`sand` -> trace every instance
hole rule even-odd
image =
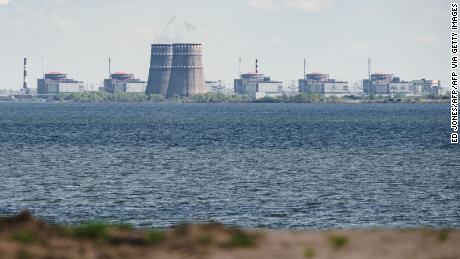
[[[293,258],[333,258],[366,259],[372,258],[429,259],[460,259],[460,230],[349,230],[327,231],[282,231],[260,230],[243,230],[227,227],[216,223],[200,225],[183,225],[164,230],[138,230],[123,226],[108,226],[97,224],[76,227],[56,226],[36,219],[26,212],[14,217],[0,219],[0,259],[17,258],[170,258],[217,258],[222,259],[245,258]]]

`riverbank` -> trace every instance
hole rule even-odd
[[[20,96],[16,97],[12,96],[0,98],[0,101],[47,102],[143,102],[166,103],[343,103],[350,104],[373,103],[450,103],[450,98],[447,96],[430,96],[408,97],[403,96],[395,97],[371,96],[352,96],[338,97],[334,96],[326,97],[316,94],[312,94],[302,93],[289,96],[285,95],[278,97],[266,97],[256,100],[251,100],[247,95],[235,94],[225,94],[213,93],[201,94],[190,96],[179,96],[167,98],[161,95],[152,94],[148,95],[141,93],[122,93],[111,94],[103,92],[86,92],[84,93],[77,93],[59,94],[47,96]]]
[[[290,258],[351,258],[355,259],[380,258],[427,258],[449,259],[460,258],[460,230],[349,230],[327,231],[282,231],[260,230],[243,230],[228,227],[215,223],[200,225],[182,225],[163,230],[136,230],[127,225],[108,225],[93,223],[76,226],[62,226],[52,225],[34,218],[26,212],[16,216],[0,219],[0,258],[161,258]]]

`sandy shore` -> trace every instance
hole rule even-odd
[[[291,231],[243,230],[229,228],[219,224],[193,225],[183,225],[165,230],[138,230],[121,225],[88,224],[74,227],[56,226],[37,220],[25,212],[17,216],[0,219],[0,258],[158,258],[218,258],[222,259],[239,258],[336,258],[365,259],[373,258],[430,259],[460,259],[460,230],[357,230],[335,231]]]

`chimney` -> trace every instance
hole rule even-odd
[[[111,58],[109,58],[108,62],[109,62],[108,66],[109,65],[108,67],[109,77],[107,78],[112,79],[111,64]]]
[[[46,61],[44,57],[42,59],[42,70],[43,68],[42,75],[42,79],[45,79],[46,69]]]
[[[27,80],[27,58],[24,58],[24,67],[23,82],[23,90],[26,91],[24,90],[28,89]]]
[[[371,58],[368,58],[368,79],[371,80]]]

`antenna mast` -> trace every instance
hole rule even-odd
[[[239,76],[241,79],[242,75],[242,59],[240,56],[239,61]]]
[[[368,58],[368,79],[371,80],[371,58]]]
[[[44,57],[42,59],[42,70],[43,68],[42,74],[42,78],[45,79],[46,69],[46,61]]]
[[[108,72],[109,70],[109,77],[107,78],[111,79],[112,78],[111,67],[111,59],[110,56],[108,62],[109,62],[108,66],[109,64],[108,70],[109,68]]]
[[[22,89],[25,95],[28,91],[28,87],[27,76],[27,58],[24,58],[23,76],[23,89]]]
[[[303,75],[303,79],[306,80],[306,64],[307,66],[306,62],[306,58],[304,58],[304,68]]]

